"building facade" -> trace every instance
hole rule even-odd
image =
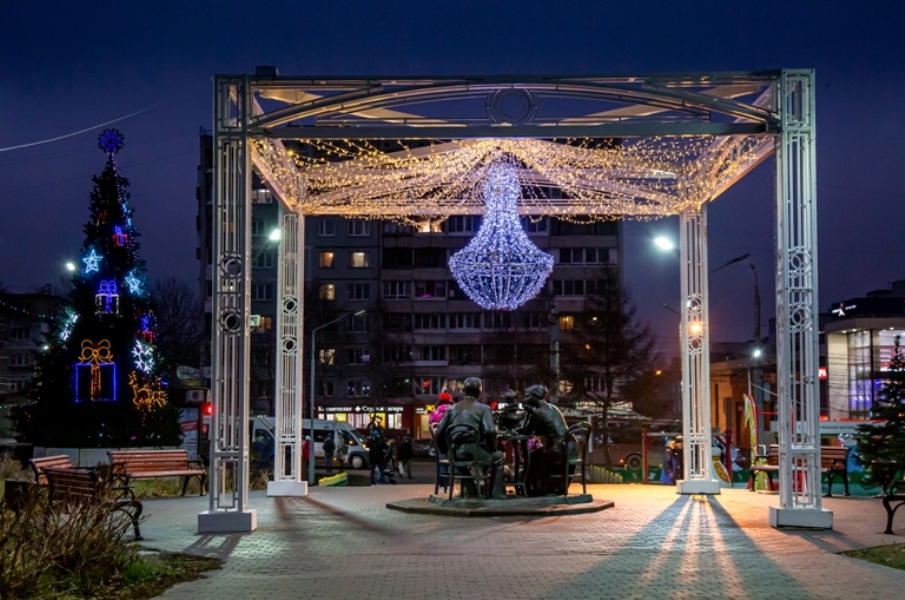
[[[890,288],[869,292],[866,296],[833,303],[830,308],[824,329],[826,342],[825,360],[821,364],[820,376],[827,383],[827,418],[832,421],[870,418],[874,404],[879,400],[879,393],[894,350],[896,337],[905,342],[905,280],[892,282]]]
[[[59,304],[62,299],[50,293],[33,293],[13,294],[0,294],[0,437],[12,437],[12,424],[9,418],[10,410],[16,405],[27,402],[27,389],[34,374],[36,358],[46,344],[46,336],[50,333],[51,321]]]

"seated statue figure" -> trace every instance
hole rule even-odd
[[[567,457],[563,455],[563,443],[568,433],[568,427],[564,417],[557,407],[545,401],[547,390],[543,385],[535,385],[528,388],[525,393],[525,400],[529,413],[527,423],[522,430],[522,434],[535,435],[540,444],[531,454],[531,464],[528,476],[528,495],[537,496],[560,493],[562,484],[561,475],[564,471],[564,462]],[[560,475],[552,478],[551,475]]]
[[[492,467],[490,483],[492,498],[505,498],[502,472],[504,464],[502,452],[496,451],[496,428],[490,406],[477,402],[481,392],[481,382],[479,378],[473,377],[465,380],[463,386],[464,398],[445,412],[439,424],[436,434],[436,440],[439,452],[448,453],[446,432],[450,427],[460,424],[468,424],[477,427],[480,435],[476,457],[470,455],[473,447],[469,444],[458,448],[455,457],[461,460],[475,459]],[[463,486],[468,496],[478,498],[478,491],[473,482],[466,480]]]

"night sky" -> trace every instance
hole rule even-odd
[[[199,128],[211,126],[211,75],[252,71],[256,65],[277,65],[283,75],[626,74],[690,71],[813,68],[817,70],[819,273],[821,308],[905,277],[905,190],[902,165],[905,134],[905,2],[638,2],[634,7],[610,7],[613,2],[292,2],[281,8],[264,9],[265,2],[171,2],[11,3],[4,8],[0,55],[0,149],[52,138],[146,109],[117,125],[127,138],[118,164],[131,183],[132,201],[151,278],[197,278],[195,218]],[[31,291],[49,283],[59,288],[65,260],[78,260],[92,177],[103,169],[104,156],[96,147],[97,130],[52,143],[0,153],[0,279],[10,291]],[[773,158],[713,203],[710,212],[710,263],[714,268],[739,255],[751,252],[761,283],[764,324],[773,314]],[[653,235],[679,236],[675,218],[645,223],[628,223],[625,229],[625,274],[640,315],[651,322],[664,350],[675,348],[678,317],[660,305],[678,308],[679,276],[677,257],[656,252],[651,243]],[[747,339],[753,332],[753,279],[747,261],[711,275],[711,329],[714,341]]]

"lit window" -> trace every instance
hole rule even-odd
[[[323,300],[335,300],[335,284],[321,284],[319,288],[319,298]]]
[[[365,268],[369,267],[369,252],[365,252],[349,252],[349,266],[352,268]],[[331,260],[332,263],[332,257]]]
[[[325,348],[323,349],[318,349],[318,363],[325,365],[335,365],[335,349],[331,348]]]
[[[574,329],[574,316],[564,316],[559,316],[559,326],[562,331],[569,331]]]
[[[323,252],[319,252],[319,268],[334,268],[334,261],[335,253],[333,252],[321,251]]]

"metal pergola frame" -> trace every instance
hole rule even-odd
[[[711,423],[707,265],[707,204],[774,151],[775,157],[777,340],[777,373],[779,402],[780,506],[769,509],[772,526],[832,527],[832,512],[822,509],[819,435],[814,70],[778,71],[582,77],[439,77],[293,78],[259,71],[258,75],[217,75],[214,86],[214,306],[212,395],[215,421],[211,431],[211,506],[197,517],[199,533],[246,532],[256,529],[256,512],[247,508],[251,254],[251,183],[254,170],[280,201],[280,244],[275,471],[268,495],[304,495],[308,490],[301,478],[304,211],[299,207],[310,206],[303,173],[296,167],[281,140],[422,140],[614,138],[665,136],[761,136],[766,140],[736,172],[728,173],[695,207],[680,213],[684,460],[686,477],[676,487],[683,494],[719,494],[719,484],[711,475]]]

